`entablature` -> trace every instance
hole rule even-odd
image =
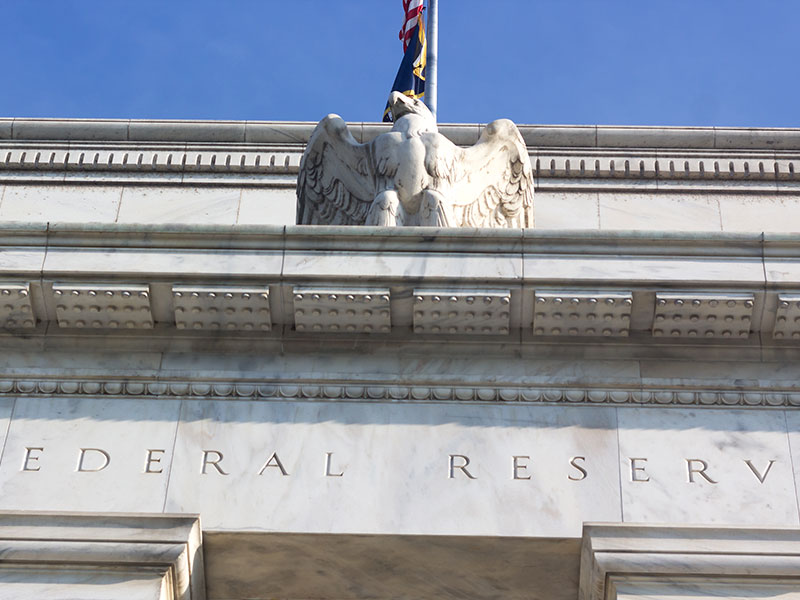
[[[175,328],[235,335],[250,331],[286,330],[298,335],[324,336],[401,334],[420,340],[449,336],[454,340],[484,338],[506,343],[530,337],[543,341],[604,338],[649,341],[655,338],[674,338],[686,343],[722,342],[800,344],[800,237],[757,234],[672,234],[648,232],[560,232],[416,228],[140,226],[55,224],[47,226],[8,224],[0,232],[0,322],[7,331],[92,330]]]

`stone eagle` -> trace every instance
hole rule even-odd
[[[393,92],[389,100],[395,123],[392,130],[365,144],[358,143],[348,131],[346,123],[337,115],[327,115],[316,127],[302,157],[297,185],[297,224],[398,226],[406,225],[449,227],[533,227],[533,184],[531,167],[526,147],[516,126],[507,119],[497,120],[486,126],[475,146],[464,148],[458,147],[437,131],[436,120],[422,101]]]

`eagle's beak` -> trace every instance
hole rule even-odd
[[[407,96],[394,90],[390,95],[389,102],[394,120],[398,119],[409,112],[409,104]]]

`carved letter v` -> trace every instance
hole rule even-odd
[[[771,459],[765,471],[762,475],[752,463],[750,459],[745,459],[744,461],[754,474],[758,478],[759,482],[763,484],[767,476],[770,471],[772,466],[776,461]]]

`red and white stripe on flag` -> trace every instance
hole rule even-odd
[[[405,13],[405,18],[399,36],[403,43],[403,51],[406,51],[410,42],[412,31],[416,25],[418,17],[423,10],[423,0],[402,0]]]

